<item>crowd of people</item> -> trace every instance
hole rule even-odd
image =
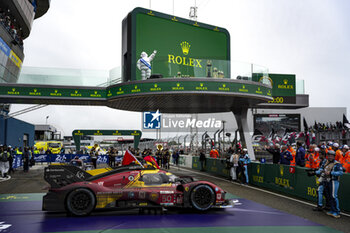
[[[322,156],[326,157],[327,152],[331,150],[335,152],[336,155],[335,160],[339,162],[342,166],[345,172],[350,173],[350,151],[348,145],[340,145],[336,142],[321,143],[320,145],[312,144],[306,149],[303,147],[302,142],[298,141],[296,144],[296,150],[292,144],[282,145],[276,144],[272,146],[265,146],[266,151],[272,154],[272,159],[274,164],[281,164],[293,166],[297,166],[311,168],[315,169],[320,167],[322,159]]]
[[[9,33],[19,46],[23,48],[23,39],[22,39],[20,31],[21,31],[21,28],[16,27],[15,22],[16,24],[16,19],[12,17],[9,10],[6,11],[0,8],[0,23]]]
[[[339,145],[339,143],[330,141],[327,143],[324,142],[319,145],[312,144],[306,150],[299,140],[296,144],[297,148],[295,150],[292,145],[283,145],[281,148],[277,143],[272,147],[266,147],[266,150],[272,154],[273,158],[273,163],[294,166],[304,167],[308,168],[309,175],[317,175],[319,183],[317,191],[318,197],[317,207],[313,210],[320,211],[327,210],[327,214],[336,218],[340,217],[339,213],[340,213],[338,196],[339,182],[339,177],[345,172],[350,174],[350,151],[348,145]],[[323,196],[326,200],[326,206],[323,205]]]
[[[21,147],[16,147],[12,148],[11,145],[7,146],[8,145],[0,145],[0,165],[1,177],[3,178],[7,178],[10,173],[14,173],[15,169],[13,167],[14,160],[16,155],[22,155],[23,169],[24,172],[28,172],[30,167],[34,165],[35,164],[34,155],[34,148],[32,147],[24,147],[23,151]]]
[[[346,128],[342,122],[338,121],[334,123],[323,123],[317,122],[315,121],[314,125],[313,125],[309,127],[308,126],[308,130],[317,131],[319,132],[333,130],[341,130],[346,129]]]

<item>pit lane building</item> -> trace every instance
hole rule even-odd
[[[24,48],[25,44],[24,40],[29,37],[33,24],[34,20],[43,16],[48,10],[50,6],[50,0],[5,0],[0,2],[0,83],[17,83],[21,71],[24,58]],[[10,104],[5,103],[0,105],[0,144],[4,144],[21,147],[34,144],[34,126],[26,122],[20,121],[8,115],[10,108]]]

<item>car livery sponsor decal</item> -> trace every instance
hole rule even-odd
[[[146,196],[146,192],[142,191],[140,191],[139,194],[139,198],[141,199],[145,199]]]
[[[152,201],[156,201],[157,200],[159,195],[157,194],[159,193],[153,192],[150,194],[150,198]]]

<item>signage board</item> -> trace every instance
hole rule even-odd
[[[123,81],[148,79],[143,76],[143,69],[147,75],[148,68],[152,74],[159,74],[165,77],[215,77],[230,78],[230,36],[226,29],[197,22],[141,8],[135,8],[123,21],[122,51],[123,69]],[[147,58],[140,60],[143,52],[147,54]]]
[[[296,102],[296,78],[295,74],[274,74],[272,73],[268,74],[268,77],[261,75],[263,74],[254,73],[253,76],[253,81],[261,82],[272,86],[272,97],[275,98],[271,101],[269,101],[269,103],[278,104],[295,104]]]

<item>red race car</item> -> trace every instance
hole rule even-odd
[[[82,216],[89,215],[94,209],[107,208],[153,208],[162,207],[166,208],[173,207],[193,208],[202,211],[208,210],[213,207],[225,208],[233,206],[233,202],[225,199],[225,191],[216,185],[206,181],[195,181],[190,177],[178,177],[168,172],[151,167],[146,168],[136,165],[123,166],[97,175],[92,175],[93,171],[89,173],[82,170],[75,166],[63,165],[52,165],[45,168],[45,173],[44,178],[51,186],[48,192],[43,198],[43,210],[48,211],[66,211],[68,215]]]

